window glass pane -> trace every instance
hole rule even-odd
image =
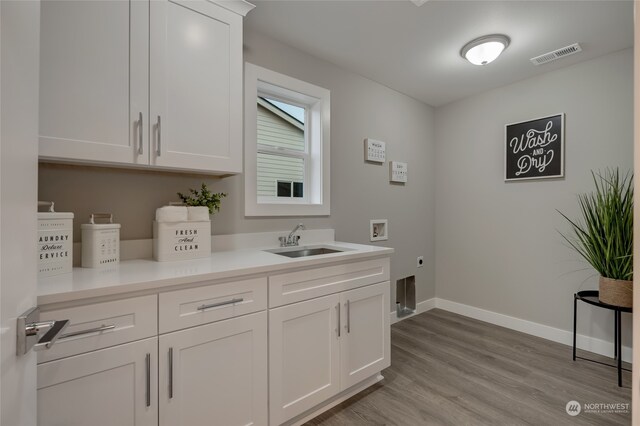
[[[280,197],[291,197],[291,191],[292,183],[289,181],[277,181],[277,196]]]
[[[290,182],[304,182],[304,160],[300,158],[258,152],[257,157],[257,182],[258,196],[264,196],[277,197],[277,181],[285,181],[289,182],[289,196],[291,196],[291,186]]]
[[[257,102],[257,139],[258,145],[263,145],[291,150],[305,152],[305,109],[297,106],[273,100],[263,97],[258,97]]]
[[[301,182],[293,182],[293,197],[300,198],[304,197],[303,196],[303,183]]]

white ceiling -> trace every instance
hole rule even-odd
[[[362,75],[433,106],[437,106],[526,78],[633,46],[633,1],[433,1],[418,7],[408,0],[378,1],[355,1],[284,1],[256,0],[256,8],[246,17],[246,27]],[[458,55],[465,43],[477,37],[493,33],[502,33],[511,37],[511,44],[499,59],[484,67],[472,66]],[[582,44],[583,52],[546,65],[534,66],[528,59],[575,42]]]

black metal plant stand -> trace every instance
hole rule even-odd
[[[573,335],[573,360],[580,359],[612,367],[617,367],[618,375],[618,386],[622,387],[622,370],[632,371],[622,367],[621,344],[621,316],[622,312],[632,313],[632,308],[627,308],[610,305],[603,303],[599,300],[599,291],[595,290],[588,290],[579,292],[574,294],[574,312]],[[579,300],[591,305],[614,311],[614,357],[617,361],[617,366],[608,364],[598,361],[578,356],[576,356],[576,336],[577,314],[577,301]]]

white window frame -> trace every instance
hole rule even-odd
[[[245,189],[245,216],[325,216],[330,215],[330,91],[311,84],[249,63],[245,63]],[[275,150],[271,153],[278,155],[290,155],[305,159],[305,177],[303,197],[299,199],[293,198],[257,197],[257,154],[259,149],[257,141],[257,96],[263,96],[305,108],[305,153],[285,150]],[[260,146],[260,152],[270,153],[268,148]]]

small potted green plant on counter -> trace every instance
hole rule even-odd
[[[583,219],[575,221],[570,219],[563,213],[559,212],[570,224],[573,231],[570,235],[562,234],[565,240],[600,274],[599,285],[599,297],[601,302],[614,306],[632,307],[633,296],[633,176],[630,172],[622,176],[617,168],[607,170],[603,173],[592,173],[596,191],[586,194],[581,194],[577,197]]]
[[[225,193],[212,193],[208,188],[206,184],[202,183],[200,191],[193,189],[189,189],[189,194],[177,193],[182,202],[188,206],[200,206],[207,207],[211,216],[220,210],[221,199],[228,195]]]

